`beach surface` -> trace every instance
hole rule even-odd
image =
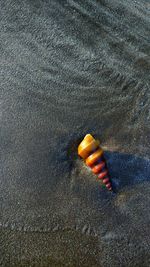
[[[71,0],[65,1],[30,1],[0,0],[0,7],[0,171],[0,256],[0,266],[5,267],[38,266],[103,267],[150,267],[150,110],[150,46],[150,1],[117,0],[111,1],[75,1]],[[88,132],[101,141],[101,145],[105,152],[105,156],[116,193],[112,193],[100,188],[96,178],[77,155],[77,146]]]

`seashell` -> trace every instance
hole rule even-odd
[[[105,185],[108,190],[111,191],[112,189],[112,185],[109,174],[105,159],[103,154],[104,154],[103,150],[100,146],[100,142],[97,140],[95,140],[91,134],[87,134],[84,138],[82,142],[79,144],[78,149],[78,155],[82,158],[84,159],[86,165],[91,168],[92,172],[98,176],[97,180],[98,179],[101,180],[103,185]]]

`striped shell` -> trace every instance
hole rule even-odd
[[[103,155],[103,151],[101,147],[99,146],[100,142],[99,141],[94,139],[92,135],[88,134],[84,137],[84,139],[83,140],[78,147],[78,155],[82,158],[83,158],[87,166],[91,168],[92,172],[97,175],[98,175],[98,179],[100,179],[107,189],[111,191],[112,189],[112,185],[110,180],[108,171],[106,163]]]

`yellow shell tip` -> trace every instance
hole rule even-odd
[[[78,154],[84,159],[88,156],[90,152],[97,148],[99,146],[99,142],[98,140],[94,140],[96,139],[90,134],[86,134],[86,135],[80,144],[79,143],[78,150]]]
[[[90,134],[86,134],[84,138],[86,141],[90,141],[94,140],[94,137]]]

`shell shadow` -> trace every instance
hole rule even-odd
[[[105,151],[105,156],[113,185],[115,191],[121,190],[125,187],[132,186],[136,184],[141,183],[144,181],[150,181],[150,160],[130,154],[128,154],[116,152]]]

